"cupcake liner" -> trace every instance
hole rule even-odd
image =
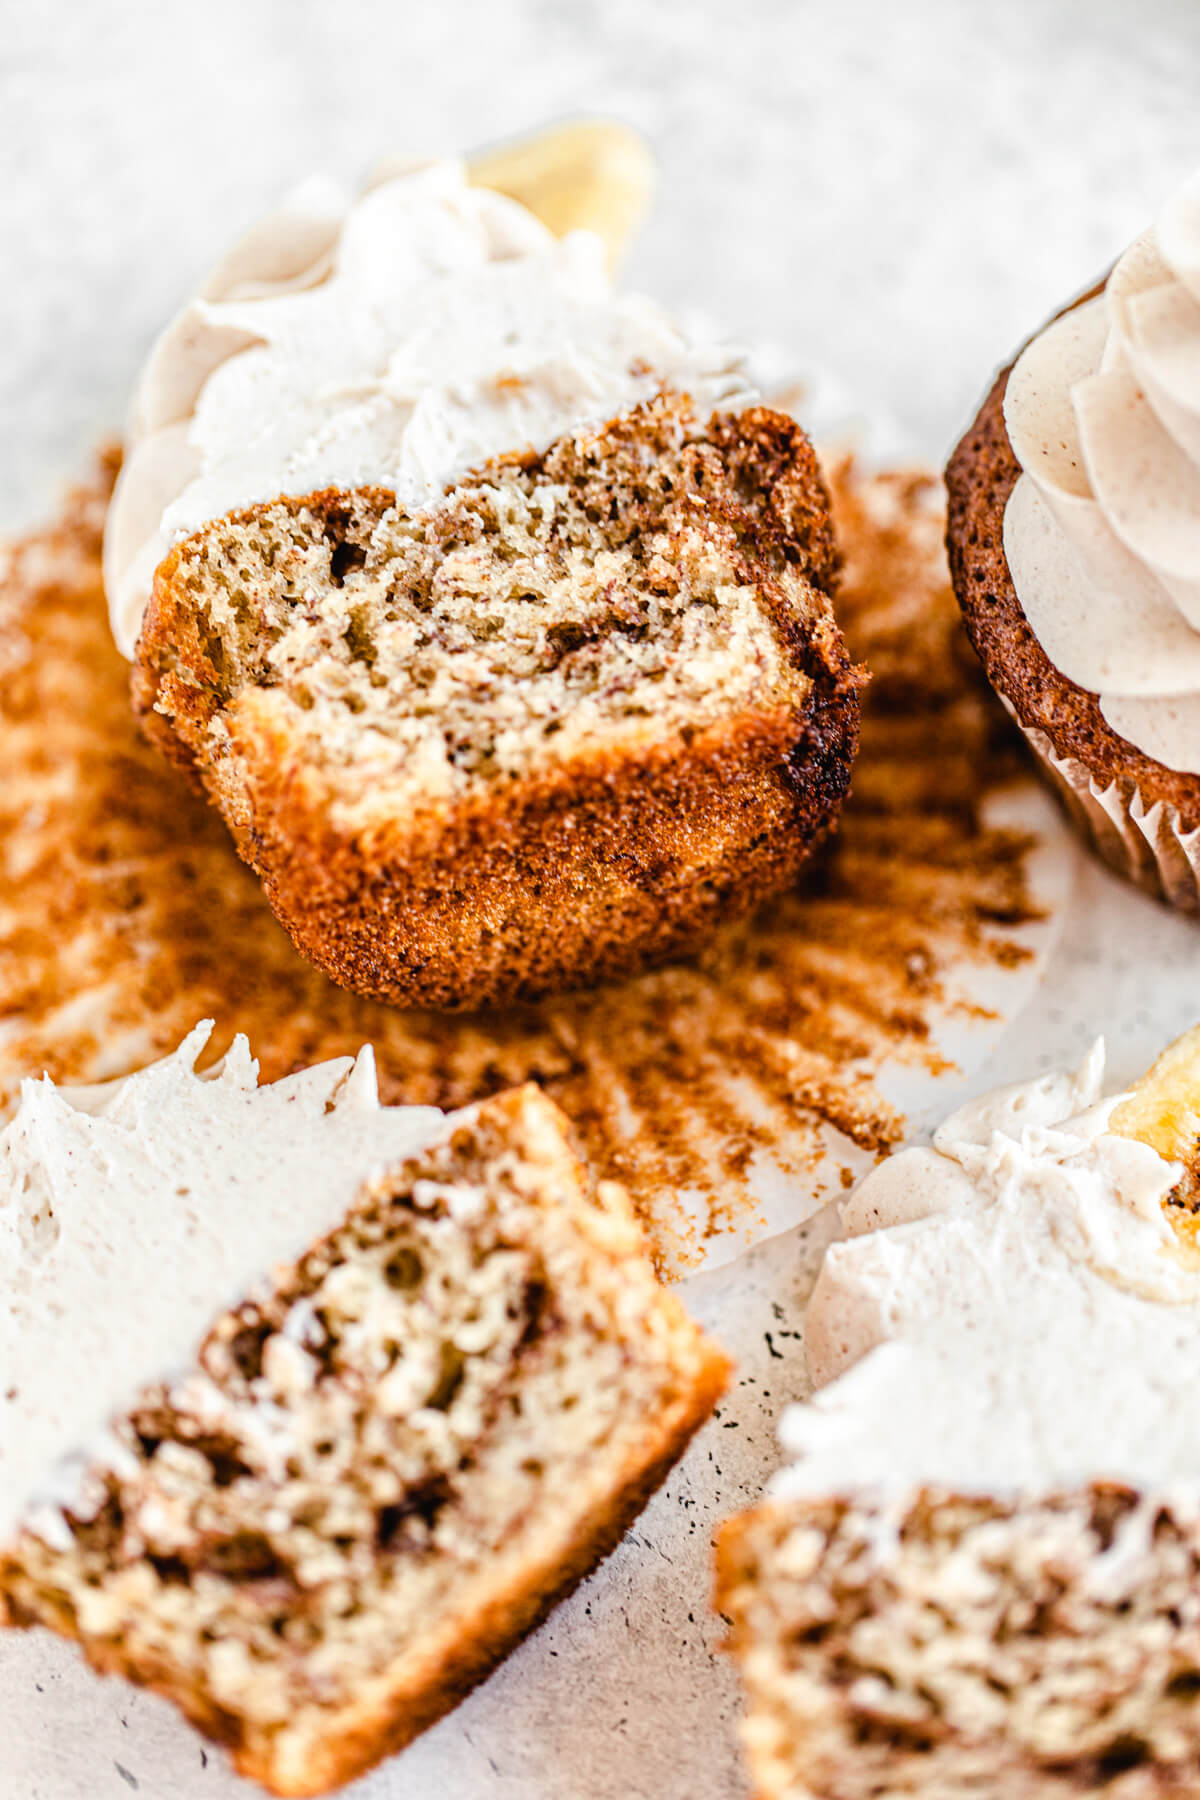
[[[1011,1020],[1029,1005],[1068,912],[1078,839],[1032,772],[1013,785],[1010,745],[995,756],[992,698],[961,664],[959,618],[946,575],[935,479],[910,472],[864,476],[831,464],[846,565],[839,605],[856,653],[890,672],[869,694],[854,798],[807,882],[714,937],[698,955],[617,984],[495,1013],[439,1015],[382,1006],[334,986],[295,952],[217,817],[140,738],[128,699],[128,669],[111,644],[98,564],[104,491],[77,497],[59,522],[18,542],[0,588],[1,640],[27,659],[0,683],[0,1112],[30,1072],[85,1086],[128,1073],[172,1049],[200,1019],[215,1019],[214,1053],[244,1030],[260,1058],[263,1081],[373,1043],[387,1102],[455,1106],[533,1078],[564,1108],[598,1172],[618,1178],[634,1193],[659,1270],[675,1279],[731,1260],[754,1243],[800,1224],[903,1138],[950,1111]]]
[[[1081,833],[1108,866],[1146,892],[1181,911],[1200,912],[1200,828],[1184,829],[1177,809],[1160,800],[1147,808],[1134,780],[1115,778],[1103,787],[1080,760],[1059,756],[1042,730],[1024,725],[1006,696],[999,696],[1035,755],[1042,770]]]

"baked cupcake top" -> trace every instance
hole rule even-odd
[[[1022,471],[1004,510],[1004,552],[1022,610],[1044,653],[1062,674],[1097,697],[1102,718],[1117,735],[1172,771],[1200,774],[1200,172],[1171,197],[1155,224],[1121,257],[1101,292],[1061,315],[1030,343],[1008,377],[1003,409],[1009,440]]]
[[[409,511],[432,504],[466,471],[504,452],[539,450],[578,426],[611,418],[667,389],[689,394],[699,415],[751,397],[736,349],[690,338],[654,302],[615,292],[605,266],[605,245],[593,232],[573,231],[560,239],[516,200],[471,184],[465,162],[386,165],[357,197],[322,179],[303,184],[234,246],[158,339],[142,372],[132,407],[123,468],[106,526],[104,569],[115,641],[131,658],[155,571],[175,541],[236,508],[329,488],[384,487]]]

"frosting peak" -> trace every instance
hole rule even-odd
[[[469,182],[464,163],[387,167],[378,182],[353,199],[328,182],[308,182],[233,247],[151,351],[133,402],[126,457],[105,531],[105,581],[117,646],[131,657],[156,566],[174,541],[234,508],[336,486],[382,485],[410,510],[429,504],[473,466],[504,452],[544,448],[569,429],[606,419],[668,387],[688,392],[700,411],[748,397],[738,354],[725,345],[694,343],[652,302],[613,291],[600,238],[582,231],[558,239],[520,204]]]
[[[1114,732],[1171,769],[1200,774],[1200,171],[1165,206],[1154,228],[1134,243],[1113,269],[1102,294],[1062,315],[1029,344],[1012,371],[1005,394],[1005,421],[1022,472],[1006,508],[1003,542],[1014,585],[1029,623],[1050,660],[1071,680],[1099,696],[1100,710]]]
[[[442,1115],[433,1108],[380,1106],[372,1053],[326,1062],[264,1087],[242,1036],[218,1066],[199,1075],[194,1065],[212,1030],[198,1025],[174,1054],[124,1080],[92,1088],[56,1088],[48,1079],[24,1082],[18,1111],[0,1135],[0,1281],[6,1300],[0,1315],[0,1542],[9,1536],[37,1499],[42,1531],[53,1531],[55,1504],[82,1508],[78,1477],[101,1446],[109,1423],[149,1383],[185,1372],[215,1318],[339,1223],[361,1185],[376,1172],[421,1148],[441,1129]]]
[[[1162,1208],[1181,1171],[1146,1144],[1108,1129],[1118,1097],[1103,1099],[1103,1048],[1098,1044],[1080,1070],[997,1091],[957,1111],[938,1130],[932,1147],[902,1151],[870,1174],[841,1209],[849,1240],[830,1247],[805,1321],[808,1356],[818,1395],[784,1415],[783,1443],[800,1461],[776,1480],[775,1493],[841,1492],[863,1488],[907,1494],[924,1485],[976,1492],[1040,1491],[1098,1477],[1149,1484],[1200,1479],[1200,1397],[1187,1375],[1200,1351],[1200,1264],[1179,1242]]]

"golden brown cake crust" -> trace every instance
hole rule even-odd
[[[172,759],[197,773],[297,946],[336,981],[364,995],[401,1004],[453,1007],[488,1005],[606,981],[687,951],[724,922],[785,888],[833,820],[847,790],[858,740],[860,671],[854,667],[824,597],[833,586],[836,562],[828,498],[810,443],[792,419],[762,408],[712,421],[703,434],[723,470],[720,488],[696,493],[696,510],[737,533],[740,578],[759,590],[807,692],[801,704],[748,706],[695,732],[661,733],[656,741],[578,755],[488,794],[469,793],[427,823],[394,817],[353,832],[337,825],[276,712],[249,699],[230,715],[228,753],[214,759],[207,749],[217,676],[207,635],[179,576],[181,545],[158,571],[134,670],[134,702],[150,736]],[[818,607],[802,629],[784,604],[777,574],[784,569],[806,577]],[[341,530],[347,495],[331,491],[287,504]],[[382,492],[350,496],[357,505],[387,510],[393,497]],[[519,467],[535,474],[545,459],[527,457]]]
[[[1044,732],[1058,756],[1079,760],[1101,786],[1119,778],[1135,783],[1147,809],[1159,800],[1177,809],[1183,830],[1200,825],[1200,778],[1171,770],[1117,735],[1102,717],[1097,696],[1079,687],[1053,665],[1029,625],[1013,583],[1003,547],[1003,513],[1021,471],[1005,428],[1003,401],[1013,361],[997,377],[974,422],[958,444],[945,470],[948,495],[947,547],[954,586],[969,635],[993,686],[1012,706],[1022,724]],[[1072,304],[1080,305],[1101,291],[1095,287]]]

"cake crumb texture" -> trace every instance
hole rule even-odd
[[[563,1116],[530,1086],[450,1118],[444,1138],[365,1185],[343,1223],[269,1286],[216,1321],[192,1370],[146,1390],[116,1430],[118,1452],[90,1471],[83,1501],[51,1542],[27,1529],[0,1556],[0,1589],[12,1623],[46,1625],[79,1639],[93,1665],[157,1688],[232,1752],[235,1765],[279,1794],[323,1793],[411,1739],[481,1677],[614,1543],[713,1406],[726,1381],[727,1361],[657,1284],[625,1195],[610,1183],[595,1188],[567,1144]]]
[[[759,1800],[875,1800],[908,1795],[925,1800],[1057,1800],[1096,1792],[1122,1800],[1197,1793],[1200,1782],[1200,1523],[1161,1500],[1118,1486],[1097,1483],[1020,1502],[925,1491],[908,1505],[847,1498],[769,1502],[724,1526],[718,1546],[717,1607],[730,1621],[728,1642],[746,1686],[744,1744]]]
[[[698,422],[684,397],[666,396],[533,455],[490,462],[428,509],[409,514],[386,492],[362,489],[277,501],[215,522],[176,547],[159,568],[136,655],[133,696],[154,741],[199,776],[296,945],[342,985],[397,1004],[490,1005],[615,978],[687,949],[787,884],[838,812],[857,746],[860,686],[828,601],[836,566],[826,493],[810,444],[793,420],[759,407]]]

